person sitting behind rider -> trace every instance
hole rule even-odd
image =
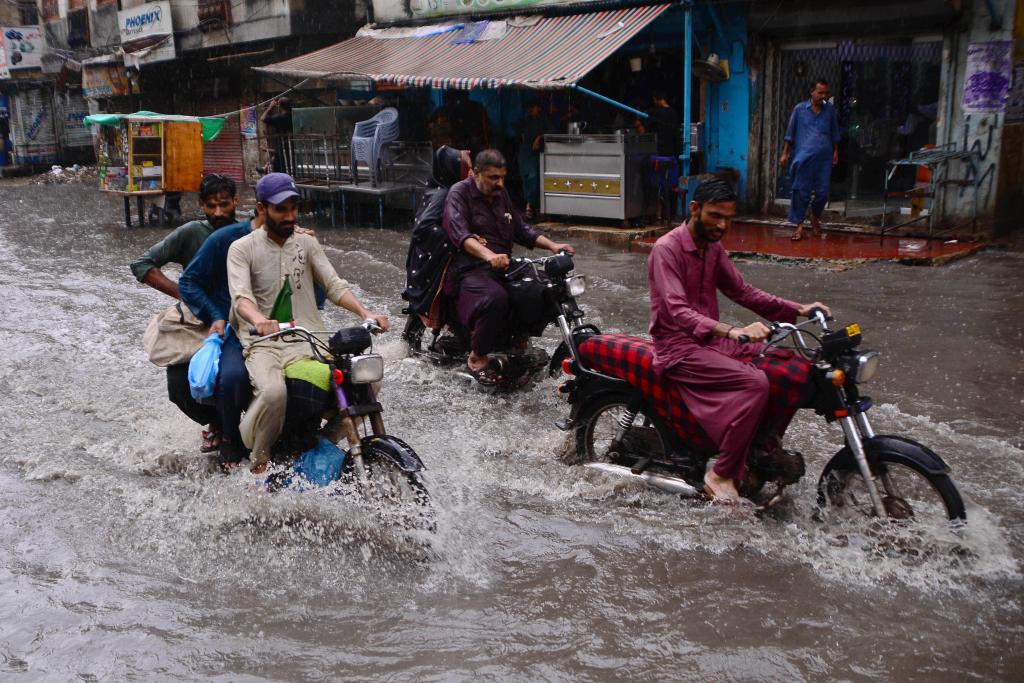
[[[216,174],[207,174],[202,179],[199,190],[199,201],[206,218],[181,225],[130,264],[130,269],[137,280],[175,299],[182,299],[178,284],[162,273],[162,267],[169,263],[176,263],[184,269],[190,262],[210,235],[220,229],[236,222],[235,213],[239,200],[235,183],[229,178]],[[166,372],[169,399],[188,417],[198,424],[210,427],[203,434],[203,451],[216,450],[220,432],[218,413],[213,406],[201,404],[192,398],[188,380],[188,362],[168,366]]]
[[[705,492],[713,498],[734,502],[739,496],[736,484],[745,478],[747,456],[763,417],[769,396],[769,385],[765,373],[748,360],[759,353],[771,330],[759,320],[740,328],[719,320],[718,290],[733,301],[767,319],[790,322],[818,307],[832,314],[822,303],[801,304],[774,296],[747,283],[731,261],[720,242],[725,235],[737,210],[737,197],[732,187],[720,178],[702,182],[689,205],[690,219],[656,241],[648,262],[651,313],[649,330],[655,347],[655,368],[668,384],[678,385],[685,403],[720,450],[714,467],[705,474]],[[742,344],[739,340],[744,334],[751,343]]]
[[[232,304],[230,322],[245,347],[246,366],[253,386],[253,398],[240,425],[243,442],[251,451],[251,461],[254,471],[262,471],[271,456],[271,449],[284,426],[287,398],[284,370],[291,364],[311,357],[308,346],[275,340],[249,346],[255,336],[263,336],[280,330],[278,320],[272,320],[279,297],[290,302],[290,318],[297,325],[313,330],[324,330],[324,324],[316,305],[314,284],[322,285],[331,301],[365,319],[372,319],[386,331],[388,327],[387,315],[369,312],[353,294],[347,282],[340,278],[314,236],[295,233],[299,193],[292,178],[282,172],[265,176],[257,186],[257,215],[263,219],[262,227],[235,241],[228,250],[228,283]],[[250,332],[250,325],[255,328],[255,335]]]
[[[468,361],[470,373],[483,383],[494,383],[497,379],[494,370],[490,368],[487,354],[500,348],[508,342],[509,299],[501,273],[508,269],[513,245],[519,244],[528,248],[540,247],[555,253],[564,250],[571,254],[575,251],[569,244],[554,243],[525,221],[514,206],[504,185],[507,173],[507,162],[499,150],[485,149],[477,154],[473,167],[473,175],[453,185],[447,195],[443,224],[450,240],[457,249],[449,292],[454,293],[456,318],[470,333],[471,352]]]

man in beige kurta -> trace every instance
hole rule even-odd
[[[294,362],[311,357],[308,345],[274,340],[249,347],[253,338],[279,331],[279,322],[270,318],[273,307],[287,278],[291,289],[292,318],[296,325],[313,330],[322,330],[324,325],[315,301],[314,284],[320,284],[331,301],[365,319],[370,317],[387,330],[387,316],[372,313],[363,306],[351,291],[347,282],[338,276],[316,239],[309,235],[294,233],[298,194],[290,175],[275,173],[264,176],[257,185],[257,213],[265,219],[263,227],[234,242],[228,251],[228,282],[232,301],[231,322],[246,350],[246,365],[254,390],[254,397],[240,425],[242,439],[251,452],[253,468],[262,468],[269,459],[272,447],[283,427],[287,403],[287,392],[284,375],[285,368]],[[251,326],[256,328],[256,335],[250,333]]]

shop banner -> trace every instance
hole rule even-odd
[[[3,36],[4,50],[8,70],[25,69],[41,69],[45,44],[41,29],[37,26],[29,26],[27,27],[0,27],[0,32]]]
[[[168,0],[157,2],[151,2],[118,12],[118,20],[121,44],[125,52],[125,63],[129,66],[137,66],[141,64],[170,60],[175,58],[175,49],[171,8]]]
[[[6,50],[4,43],[5,42],[2,34],[2,30],[0,30],[0,80],[9,79],[11,78],[10,72],[7,67]]]
[[[240,131],[243,137],[247,139],[253,139],[257,137],[257,111],[256,107],[249,107],[241,111],[240,120]]]
[[[411,19],[440,18],[472,15],[483,15],[489,12],[505,12],[511,10],[520,10],[525,14],[544,7],[574,5],[584,6],[603,0],[372,0],[375,21],[382,23]]]
[[[1003,112],[1006,106],[1010,88],[1012,74],[1011,57],[1012,41],[995,41],[982,43],[973,43],[968,45],[962,107],[965,113],[988,113]]]
[[[16,92],[13,96],[12,130],[15,164],[45,164],[52,163],[57,159],[58,149],[53,117],[52,101],[50,91],[43,89],[33,89]]]
[[[131,94],[131,83],[128,78],[125,66],[121,61],[111,57],[101,57],[84,60],[82,64],[82,75],[83,93],[86,98],[94,98],[117,97]]]

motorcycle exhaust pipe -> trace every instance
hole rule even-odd
[[[665,491],[682,495],[688,497],[697,497],[702,494],[683,479],[646,472],[635,474],[627,467],[608,463],[593,462],[584,464],[585,466],[608,474],[634,480]]]

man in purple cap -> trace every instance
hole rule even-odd
[[[255,336],[248,333],[251,324],[259,337],[279,331],[279,321],[273,319],[279,298],[284,297],[290,305],[290,318],[296,325],[315,330],[323,329],[324,325],[317,307],[314,286],[321,285],[331,301],[365,319],[374,319],[383,329],[388,330],[387,315],[370,312],[353,294],[347,282],[340,278],[315,238],[295,231],[299,194],[292,178],[284,173],[270,173],[257,183],[257,217],[263,225],[231,244],[227,259],[228,284],[231,298],[230,322],[245,346]],[[271,448],[283,429],[287,400],[284,370],[291,364],[311,357],[305,345],[271,341],[246,350],[245,358],[253,389],[253,399],[240,426],[243,443],[252,450],[250,458],[255,472],[263,471],[271,455]]]

